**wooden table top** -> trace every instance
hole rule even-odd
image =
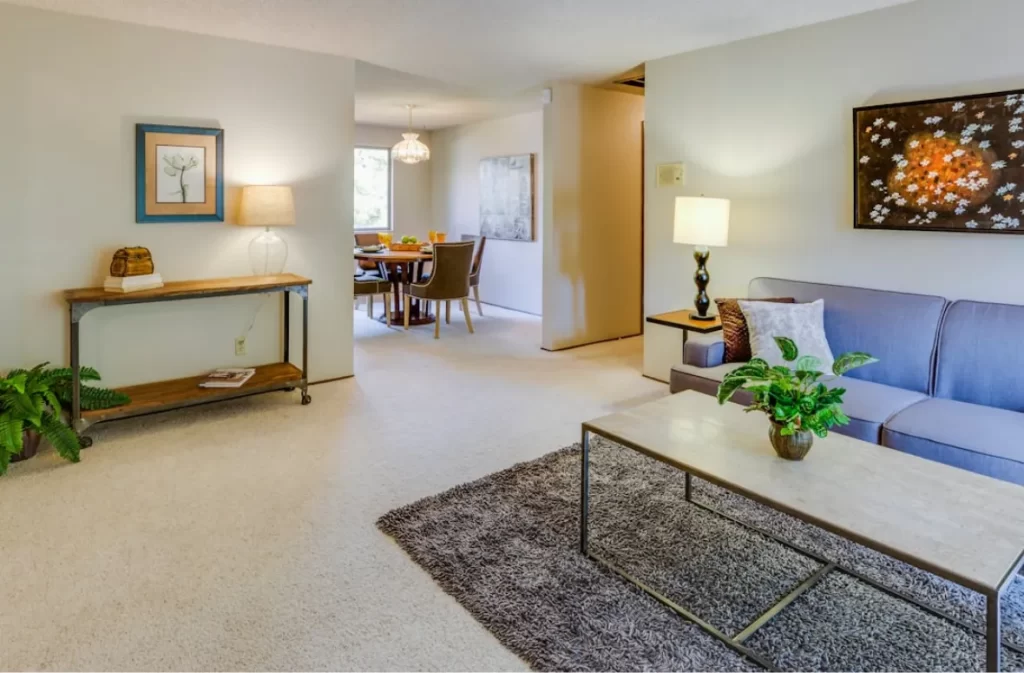
[[[824,439],[817,438],[805,460],[797,462],[777,458],[769,442],[767,418],[761,414],[746,414],[738,404],[719,405],[714,398],[692,390],[585,423],[583,428],[618,441],[638,451],[762,503],[982,593],[996,592],[1019,564],[1024,546],[1024,487],[833,433]]]
[[[63,291],[64,299],[70,304],[100,302],[110,303],[123,301],[136,303],[140,300],[170,298],[196,298],[209,295],[227,294],[233,292],[250,292],[264,290],[271,291],[293,286],[308,285],[312,283],[311,279],[288,273],[278,275],[253,276],[166,282],[163,287],[127,293],[109,292],[102,287],[71,289]]]
[[[703,321],[693,319],[689,316],[693,309],[686,309],[648,316],[646,322],[702,333],[709,333],[720,330],[722,327],[721,321],[719,316],[715,315],[713,320]]]
[[[357,259],[384,262],[402,262],[429,261],[433,259],[432,253],[415,252],[382,250],[381,252],[371,253],[363,252],[358,249],[354,249],[354,259]]]

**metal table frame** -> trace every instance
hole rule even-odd
[[[820,563],[821,567],[794,587],[774,604],[737,634],[730,636],[589,549],[589,520],[590,486],[589,481],[590,435],[594,434],[641,453],[646,456],[651,456],[626,440],[605,433],[584,423],[582,431],[580,520],[580,553],[610,570],[737,652],[769,670],[777,670],[772,661],[744,644],[747,639],[803,594],[818,584],[831,572],[836,571],[849,575],[888,594],[910,603],[961,628],[986,638],[986,671],[1000,671],[1001,659],[1001,646],[1024,655],[1024,648],[1001,639],[1001,613],[1000,606],[1002,595],[1024,564],[1024,551],[1003,579],[996,591],[986,591],[980,588],[966,585],[960,579],[944,576],[930,568],[921,568],[986,596],[986,629],[980,629],[898,590],[888,587],[857,571],[825,558],[817,553],[693,499],[691,485],[691,472],[684,470],[686,502],[762,535]],[[705,475],[697,476],[732,492],[736,490]],[[921,567],[907,559],[898,559],[916,567]],[[842,537],[850,539],[839,531],[831,530]],[[795,512],[784,512],[801,519]],[[863,545],[863,540],[852,540]],[[882,553],[886,550],[875,549]]]
[[[291,323],[290,296],[292,292],[302,298],[302,371],[300,380],[287,383],[290,388],[299,387],[302,392],[302,405],[310,404],[311,398],[308,393],[308,283],[300,284],[263,288],[229,289],[207,291],[194,295],[145,296],[124,298],[121,294],[117,299],[93,301],[69,301],[70,351],[70,366],[72,370],[72,404],[71,413],[72,427],[78,432],[83,432],[89,425],[82,416],[81,403],[80,358],[80,322],[85,315],[95,309],[107,306],[119,306],[231,296],[283,293],[283,362],[290,362],[290,335]],[[188,404],[169,404],[158,409],[147,409],[136,414],[129,413],[119,418],[125,418],[180,408]],[[82,437],[83,448],[93,443],[90,438]]]

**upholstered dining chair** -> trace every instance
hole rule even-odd
[[[468,306],[468,299],[470,292],[469,278],[472,266],[474,243],[470,241],[451,243],[436,243],[433,249],[433,268],[429,280],[425,283],[407,285],[404,302],[405,329],[409,329],[410,302],[412,298],[435,302],[435,339],[440,337],[440,315],[441,301],[446,303],[446,318],[450,323],[450,302],[454,300],[461,301],[467,327],[470,333],[474,332]]]
[[[479,236],[463,234],[460,239],[463,241],[474,241],[476,245],[470,278],[470,285],[478,311],[479,315],[483,317],[482,306],[479,294],[479,287],[482,261],[485,245],[487,240],[486,236]]]
[[[378,278],[369,278],[365,277],[354,277],[354,298],[366,296],[368,301],[367,313],[370,318],[373,318],[373,300],[375,295],[383,295],[383,301],[385,308],[386,322],[387,326],[391,326],[391,284]]]
[[[379,242],[377,232],[371,233],[354,233],[355,246],[359,247],[375,245]],[[358,260],[358,268],[365,274],[375,275],[380,276],[377,263],[371,260]]]

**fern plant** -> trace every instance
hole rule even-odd
[[[65,421],[62,414],[63,407],[72,405],[73,371],[69,368],[46,369],[49,363],[43,363],[30,370],[18,369],[10,371],[0,382],[0,476],[6,472],[11,457],[22,451],[24,431],[36,431],[49,441],[59,455],[72,462],[78,462],[81,443],[79,436]],[[87,410],[108,408],[127,404],[130,400],[127,395],[108,389],[81,385],[81,408]],[[94,368],[84,367],[79,369],[81,381],[97,381],[101,378]]]
[[[785,366],[771,366],[763,359],[755,358],[725,376],[717,392],[718,402],[723,404],[742,388],[753,393],[753,402],[744,410],[765,412],[771,421],[779,426],[781,435],[789,436],[801,431],[809,431],[822,438],[828,435],[828,430],[836,425],[847,425],[850,420],[841,409],[845,389],[837,387],[829,388],[819,381],[825,374],[820,370],[822,363],[818,357],[808,355],[800,356],[794,340],[784,337],[774,337],[785,361],[795,363],[795,371]],[[837,377],[855,368],[876,362],[876,358],[862,352],[851,352],[840,355],[834,362],[831,372]]]

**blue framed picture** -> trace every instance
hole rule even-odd
[[[140,223],[224,221],[223,147],[224,129],[146,124],[136,124],[136,221]]]

